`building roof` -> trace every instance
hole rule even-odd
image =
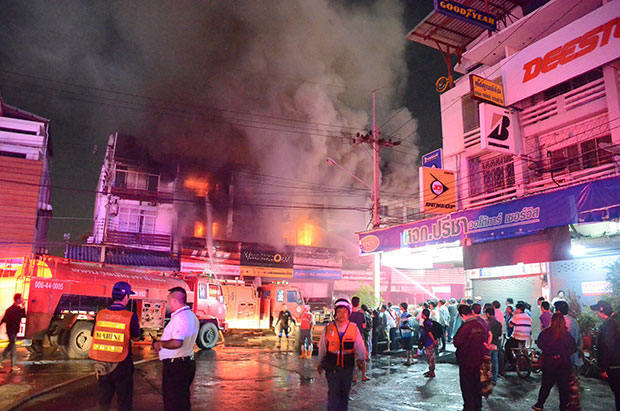
[[[465,50],[467,45],[474,40],[486,30],[470,23],[443,15],[433,10],[407,35],[408,39],[433,48],[454,53],[459,57]],[[488,12],[493,15],[499,20],[504,19],[515,6],[522,2],[513,0],[465,0],[461,4],[483,11],[487,10],[486,4],[488,4]]]
[[[162,268],[174,270],[180,270],[180,261],[169,253],[122,248],[106,247],[104,263],[110,264],[151,268]],[[100,262],[101,246],[68,245],[65,254],[65,258],[91,262]]]

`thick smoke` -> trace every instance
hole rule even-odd
[[[321,211],[304,209],[305,204],[325,204],[329,206],[369,207],[365,188],[325,159],[330,157],[362,180],[372,184],[371,147],[351,144],[354,133],[371,130],[371,90],[377,90],[377,121],[379,125],[399,109],[407,78],[405,59],[406,30],[402,22],[403,6],[398,0],[387,0],[349,4],[327,0],[299,1],[143,2],[29,2],[27,11],[12,12],[32,24],[50,27],[47,40],[37,39],[25,58],[47,69],[39,74],[58,80],[89,85],[103,91],[81,90],[97,103],[81,119],[92,122],[101,133],[98,137],[102,143],[113,130],[141,136],[153,155],[166,159],[170,152],[203,160],[209,169],[232,162],[244,165],[255,173],[282,177],[280,188],[270,184],[244,188],[247,203],[294,204],[294,210],[264,210],[259,213],[263,229],[251,239],[264,242],[281,240],[283,230],[298,220],[313,219],[323,225],[323,245],[355,248],[353,232],[369,228],[362,214],[354,211]],[[387,193],[413,193],[417,182],[415,141],[417,124],[407,110],[400,110],[382,129],[382,138],[408,139],[400,146],[382,151],[383,190]],[[328,186],[354,187],[360,190],[357,195],[337,196]],[[14,27],[25,42],[31,35],[30,28]],[[24,57],[12,57],[14,66]],[[125,94],[106,93],[106,89],[120,91]]]

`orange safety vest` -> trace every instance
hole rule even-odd
[[[359,332],[358,327],[354,324],[349,322],[341,338],[335,323],[329,324],[326,328],[327,354],[327,360],[331,363],[335,361],[336,365],[345,368],[349,368],[354,366],[355,350],[354,344]]]
[[[92,345],[89,351],[89,357],[94,360],[98,361],[118,363],[123,361],[128,355],[130,348],[130,324],[133,313],[126,310],[114,311],[105,309],[98,312],[94,329]]]
[[[300,328],[303,330],[308,330],[310,329],[312,325],[312,321],[313,317],[311,313],[307,312],[309,313],[304,313],[301,315],[300,322]]]

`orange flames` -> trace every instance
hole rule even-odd
[[[204,178],[196,177],[191,177],[185,180],[184,184],[186,188],[191,189],[197,192],[198,194],[203,195],[208,192],[209,184],[208,180]]]
[[[206,229],[205,225],[201,222],[197,220],[194,224],[194,237],[200,238],[204,238],[206,235]],[[219,225],[217,222],[213,222],[211,228],[212,226],[212,234],[214,238],[219,235]]]

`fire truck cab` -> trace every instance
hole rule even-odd
[[[261,315],[271,318],[270,325],[273,327],[284,304],[297,321],[303,312],[304,300],[302,296],[301,291],[298,287],[292,286],[286,281],[276,281],[271,283],[265,284],[260,287],[261,311]]]

